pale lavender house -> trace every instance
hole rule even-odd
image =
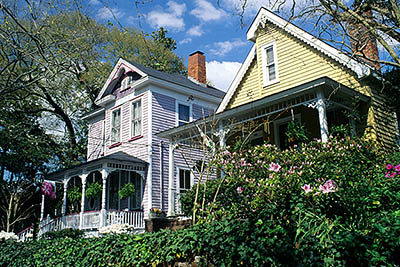
[[[144,220],[151,208],[159,208],[167,212],[170,216],[176,214],[176,200],[180,193],[190,188],[194,182],[191,169],[201,155],[196,155],[185,161],[179,153],[170,153],[170,144],[165,140],[155,135],[160,132],[198,119],[213,114],[225,93],[206,84],[205,58],[202,52],[195,52],[189,56],[188,77],[161,72],[123,59],[118,61],[95,101],[99,108],[88,113],[83,118],[89,123],[87,162],[71,168],[60,170],[47,176],[48,181],[63,184],[64,194],[61,217],[49,221],[41,232],[65,228],[96,229],[106,225],[125,223],[132,225],[138,229],[144,228]],[[67,190],[77,186],[82,193],[82,198],[79,207],[71,207],[67,194]],[[86,187],[96,181],[102,184],[102,193],[98,198],[90,199],[85,196]],[[120,199],[118,192],[125,183],[133,183],[136,189],[134,194],[124,199]],[[46,203],[42,202],[42,216],[46,217],[43,210]],[[174,177],[170,179],[171,172]]]

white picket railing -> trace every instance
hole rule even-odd
[[[81,228],[80,223],[80,214],[73,214],[61,217],[58,217],[52,220],[44,220],[40,223],[38,236],[40,236],[47,232],[55,231],[59,231],[66,228],[83,229],[99,229],[101,226],[101,211],[90,211],[83,213],[83,224]],[[127,224],[134,227],[134,229],[144,229],[145,226],[144,221],[144,211],[128,211],[106,210],[106,218],[105,225],[122,224]],[[25,241],[32,237],[33,233],[33,227],[30,227],[17,234],[20,241]]]
[[[125,211],[107,210],[107,225],[118,224],[127,224],[134,227],[136,229],[144,229],[144,212],[140,211]]]

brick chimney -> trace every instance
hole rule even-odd
[[[354,19],[349,21],[349,32],[352,52],[358,57],[374,67],[378,70],[381,68],[379,63],[375,62],[375,60],[379,60],[379,53],[376,39],[370,31],[368,31],[367,27]],[[361,17],[368,19],[372,19],[372,9],[368,9],[361,12]]]
[[[206,84],[206,69],[205,58],[204,53],[200,51],[197,51],[189,55],[188,62],[188,75],[189,77],[194,79],[200,83],[205,84]]]

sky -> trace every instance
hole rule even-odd
[[[206,57],[207,79],[217,88],[226,91],[251,48],[252,42],[247,40],[246,33],[259,8],[263,6],[272,10],[278,7],[270,3],[281,2],[280,10],[290,10],[294,1],[296,12],[314,2],[310,0],[193,0],[189,1],[179,0],[87,0],[87,11],[98,21],[102,23],[119,23],[125,27],[135,27],[142,31],[149,33],[162,27],[168,31],[167,35],[177,41],[177,48],[174,52],[183,59],[186,65],[188,56],[195,51],[202,51]],[[297,25],[310,32],[318,31],[310,21],[294,21]],[[244,1],[246,6],[242,22],[238,14]],[[378,44],[381,59],[384,51],[383,47]],[[347,4],[353,0],[342,0]],[[398,42],[391,45],[399,46]],[[279,14],[284,18],[284,14]]]
[[[140,1],[144,3],[136,6],[133,0],[89,0],[88,8],[95,19],[103,23],[116,23],[115,17],[124,26],[135,27],[146,32],[156,31],[160,26],[168,31],[167,36],[172,37],[177,43],[176,54],[184,59],[186,65],[188,55],[198,50],[203,52],[206,57],[207,79],[217,88],[226,91],[251,48],[252,42],[247,40],[246,35],[249,25],[256,14],[261,4],[267,2],[263,0],[250,0],[250,4],[246,10],[244,18],[245,25],[241,25],[240,17],[236,14],[241,0],[219,0],[219,7],[216,0],[194,0],[190,1],[174,0],[166,0]]]

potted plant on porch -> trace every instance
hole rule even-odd
[[[120,198],[120,199],[124,199],[130,196],[133,196],[135,192],[135,187],[133,183],[125,183],[120,189],[118,193]]]
[[[285,133],[288,139],[288,142],[290,146],[297,145],[301,145],[301,143],[307,141],[308,139],[309,133],[303,124],[297,121],[293,120],[288,123],[286,132]]]

